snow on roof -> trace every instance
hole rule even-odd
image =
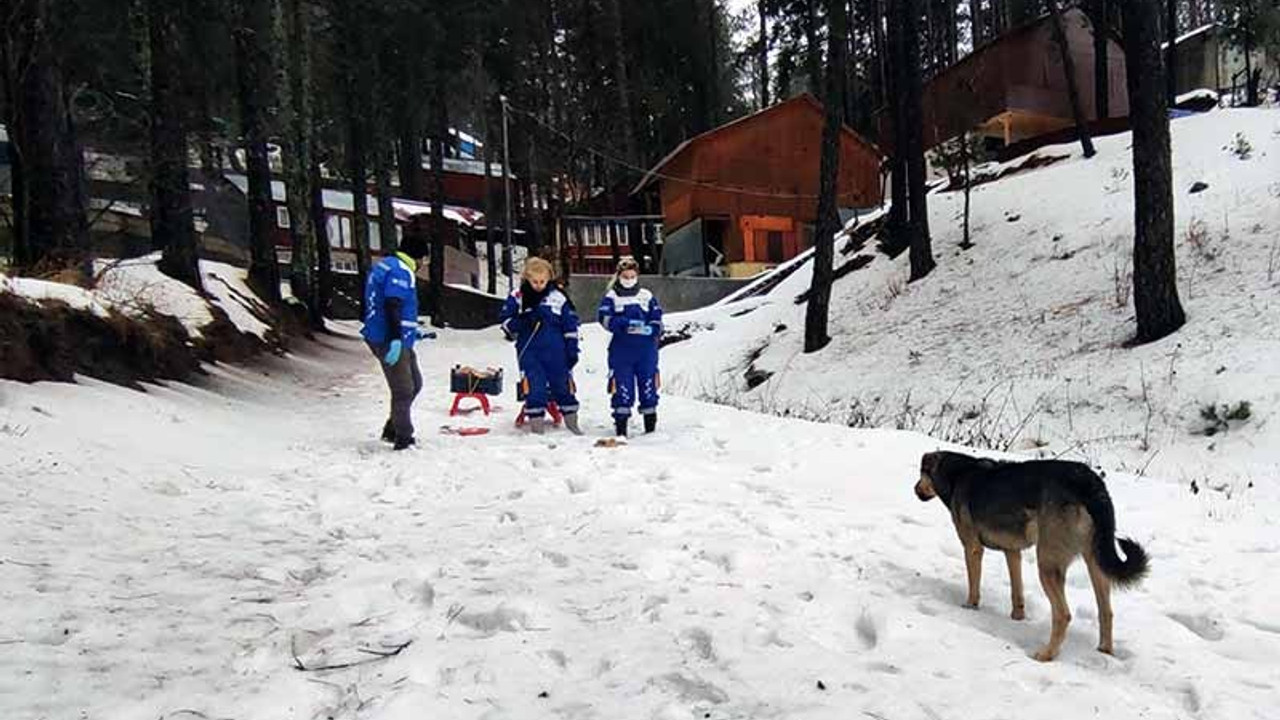
[[[1218,23],[1214,22],[1202,26],[1180,36],[1174,40],[1176,46],[1198,36],[1209,32],[1219,27]],[[1167,49],[1169,45],[1167,41],[1161,44],[1161,49]]]
[[[481,160],[451,158],[445,157],[443,163],[444,171],[453,173],[483,176],[485,162]],[[491,163],[490,170],[490,176],[500,178],[504,176],[501,163]],[[430,171],[432,167],[430,157],[423,157],[423,169]],[[513,173],[512,180],[516,177]]]
[[[349,214],[354,212],[354,201],[352,192],[325,188],[322,192],[325,209]],[[459,206],[444,205],[444,215],[446,219],[467,227],[474,227],[483,220],[484,216],[481,211]],[[397,218],[404,221],[418,215],[429,215],[431,211],[431,204],[399,198],[394,198],[393,204]],[[272,181],[273,201],[283,204],[287,201],[287,189],[285,183],[278,181]],[[246,175],[229,173],[225,177],[242,193],[248,193],[248,180]],[[366,198],[367,212],[370,217],[380,216],[376,195],[370,194]]]
[[[1195,100],[1201,99],[1215,103],[1219,101],[1220,97],[1219,93],[1213,90],[1205,88],[1201,88],[1178,95],[1175,99],[1175,104],[1178,105]]]

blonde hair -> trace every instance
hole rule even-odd
[[[630,270],[635,270],[638,276],[640,271],[638,262],[632,257],[628,256],[623,258],[618,262],[615,274],[614,274],[611,285],[616,285],[620,279],[623,272]]]
[[[526,260],[522,273],[522,277],[526,279],[530,279],[532,275],[545,275],[549,281],[556,279],[554,267],[551,263],[539,257],[531,257]]]

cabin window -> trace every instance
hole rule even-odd
[[[380,225],[372,221],[368,221],[368,228],[369,246],[372,251],[381,251],[381,230]]]
[[[340,229],[341,247],[345,249],[349,249],[353,248],[353,225],[351,219],[346,217],[340,217]]]
[[[326,226],[329,244],[331,248],[339,249],[343,247],[342,242],[341,226],[339,217],[335,215],[328,215],[326,218]]]
[[[278,228],[287,229],[291,227],[290,217],[288,209],[285,207],[277,207],[276,210]]]

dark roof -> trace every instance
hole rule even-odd
[[[806,92],[702,133],[682,142],[648,171],[637,185],[631,190],[631,194],[639,193],[669,164],[694,144],[700,143],[731,128],[774,114],[782,108],[802,104],[817,110],[821,114],[825,112],[824,106],[811,94]],[[843,132],[878,156],[883,155],[877,146],[864,138],[846,124],[842,126]]]

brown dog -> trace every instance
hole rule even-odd
[[[1077,555],[1084,557],[1097,602],[1100,631],[1099,651],[1110,654],[1113,649],[1110,591],[1112,583],[1123,588],[1139,583],[1148,570],[1148,557],[1141,546],[1126,538],[1117,540],[1126,558],[1122,560],[1116,552],[1114,508],[1102,479],[1084,464],[1062,461],[1001,462],[949,452],[935,452],[924,454],[915,493],[922,502],[937,497],[948,507],[964,550],[968,580],[967,607],[979,606],[981,567],[984,547],[1005,552],[1012,589],[1012,619],[1021,620],[1025,617],[1021,568],[1021,551],[1036,545],[1040,582],[1052,606],[1052,627],[1050,641],[1033,656],[1040,661],[1051,661],[1059,654],[1071,617],[1065,593],[1065,573]]]

